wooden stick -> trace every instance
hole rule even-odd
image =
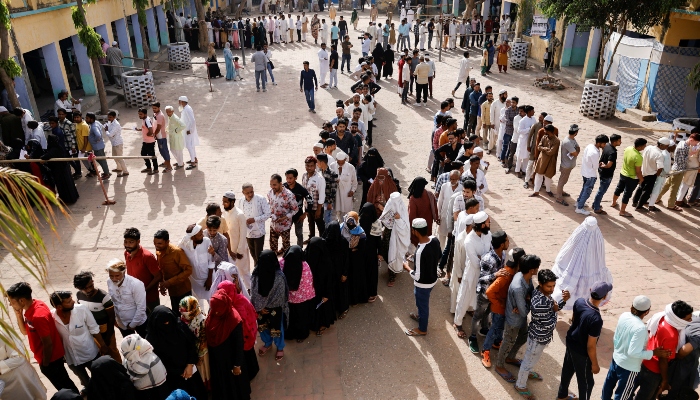
[[[89,161],[88,157],[77,157],[75,158],[54,158],[46,160],[38,159],[27,159],[5,160],[0,160],[0,164],[17,163],[26,163],[35,162],[39,163],[44,162],[60,162],[85,161]],[[97,160],[122,159],[157,159],[157,156],[98,156],[94,158]]]
[[[644,128],[624,127],[616,127],[613,129],[632,130],[641,130],[657,132],[671,132],[675,133],[682,132],[688,133],[689,131],[684,130],[680,129],[670,130],[655,129],[651,128]]]

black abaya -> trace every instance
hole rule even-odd
[[[209,346],[209,356],[211,391],[212,399],[231,400],[250,399],[251,388],[243,348],[243,324],[239,323],[224,342],[217,346]],[[241,375],[233,375],[232,371],[235,366],[241,366]]]
[[[365,155],[362,162],[357,169],[357,176],[362,182],[362,195],[361,204],[365,203],[367,198],[367,194],[371,185],[370,179],[376,179],[377,169],[384,167],[384,161],[376,148],[370,148]]]
[[[315,297],[302,303],[289,303],[289,324],[284,333],[285,339],[290,339],[303,340],[308,338],[310,330],[313,324],[314,310],[317,303]]]
[[[247,376],[249,381],[252,381],[258,373],[260,369],[259,367],[258,360],[255,348],[251,348],[250,350],[245,350],[244,353],[245,363],[247,370]],[[286,337],[286,330],[285,335]]]
[[[349,257],[349,246],[347,240],[341,235],[340,224],[336,221],[332,221],[326,228],[324,234],[327,250],[331,260],[333,277],[332,284],[334,288],[333,300],[336,311],[341,314],[348,310],[350,305],[348,295],[348,280],[342,281],[342,276],[348,277]]]
[[[369,297],[377,296],[378,278],[378,252],[381,240],[380,236],[373,236],[370,234],[372,225],[378,218],[376,214],[376,209],[372,203],[365,203],[360,210],[360,225],[366,233],[365,248],[365,263],[366,271],[367,293]]]
[[[251,26],[250,24],[246,24],[245,27],[245,33],[244,44],[245,48],[251,48],[251,41],[252,35]]]
[[[215,54],[207,59],[209,76],[211,78],[215,78],[222,77],[221,71],[219,66]]]
[[[316,296],[314,299],[314,317],[311,326],[312,330],[318,331],[322,328],[328,328],[335,322],[336,318],[335,305],[334,307],[333,265],[326,247],[325,239],[317,237],[313,237],[306,248],[305,253],[305,258],[312,272],[314,288]],[[320,307],[315,308],[324,298],[328,299]]]
[[[350,249],[348,259],[348,280],[347,278],[348,289],[347,287],[349,304],[354,305],[362,303],[367,303],[369,296],[367,288],[366,253],[366,238],[361,238],[355,248]]]
[[[47,165],[59,196],[60,200],[67,204],[73,204],[78,200],[79,195],[73,179],[67,162],[53,162],[45,164]],[[60,145],[56,136],[52,135],[48,135],[47,140],[47,149],[41,158],[44,160],[66,157],[66,152]]]
[[[383,59],[385,64],[384,64],[382,76],[386,79],[389,76],[393,76],[393,66],[394,60],[395,54],[394,56],[394,51],[389,48],[388,49],[384,51]]]
[[[122,364],[117,362],[109,356],[101,356],[92,362],[90,367],[91,375],[87,391],[88,395],[91,399],[110,400],[115,400],[135,398],[135,389],[126,370]]]

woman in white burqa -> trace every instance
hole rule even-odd
[[[379,220],[386,229],[390,231],[389,243],[387,257],[384,261],[388,264],[389,272],[389,286],[393,286],[396,274],[400,273],[403,269],[403,264],[410,242],[410,227],[407,207],[401,199],[399,192],[393,192],[386,203]]]
[[[552,298],[557,302],[562,301],[562,290],[569,290],[572,299],[588,298],[590,294],[590,289],[595,282],[602,281],[613,284],[613,278],[605,263],[605,252],[604,239],[594,216],[588,216],[581,225],[577,227],[565,243],[557,256],[552,270],[558,278]],[[574,301],[566,303],[565,310],[572,310]],[[610,300],[612,293],[611,291],[600,305],[604,305]]]

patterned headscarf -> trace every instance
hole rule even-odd
[[[179,303],[180,311],[180,318],[185,325],[187,325],[190,330],[195,336],[197,339],[198,354],[200,358],[208,352],[205,327],[206,315],[202,312],[197,299],[192,296],[186,296]]]
[[[341,233],[344,238],[348,241],[350,250],[356,248],[359,243],[360,239],[365,237],[365,233],[363,229],[359,224],[359,216],[356,212],[352,211],[347,213],[344,219],[345,222],[341,226]],[[347,223],[352,221],[354,223],[355,227],[351,229]]]

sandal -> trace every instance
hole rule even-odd
[[[499,376],[509,383],[514,383],[516,382],[516,378],[508,371],[507,371],[504,373],[502,373],[497,370],[496,371]]]
[[[528,375],[528,379],[530,379],[542,381],[543,379],[543,377],[539,374],[537,372],[531,371]]]
[[[628,218],[633,218],[635,217],[631,214],[627,212],[623,213],[618,215],[620,215],[620,216]]]
[[[323,333],[327,328],[324,327],[322,328],[316,332],[316,336],[319,337],[320,337],[324,334]]]
[[[656,212],[660,212],[661,210],[655,206],[649,206],[648,210],[651,211]]]
[[[197,168],[197,164],[192,164],[184,169],[188,170],[191,170]]]
[[[371,296],[368,298],[368,302],[371,303],[375,302],[377,297],[378,296]]]
[[[387,284],[388,287],[393,287],[395,282],[395,279],[392,278],[391,280],[390,278]]]
[[[516,391],[524,398],[528,400],[536,400],[536,397],[526,388],[521,389],[516,386],[515,387]]]
[[[340,320],[344,319],[348,314],[349,310],[345,310],[338,318]]]
[[[408,336],[424,336],[427,334],[425,333],[416,332],[415,330],[411,329],[404,331],[404,333]]]
[[[607,212],[601,209],[597,210],[594,210],[595,215],[596,214],[603,215],[607,215]]]
[[[508,364],[516,366],[519,368],[521,366],[522,360],[523,359],[517,359],[516,357],[515,361],[510,361],[506,360],[505,363]]]
[[[681,207],[677,206],[672,206],[674,207],[667,207],[667,209],[674,211],[680,212],[683,211]]]
[[[260,357],[264,356],[269,350],[271,347],[272,346],[266,347],[264,346],[259,349],[258,354]]]
[[[466,338],[466,333],[463,329],[461,325],[459,325],[453,324],[453,327],[457,333],[457,337],[462,339]]]
[[[419,321],[419,317],[418,316],[416,313],[411,313],[410,312],[409,317],[412,319],[416,321]]]
[[[282,350],[280,350],[276,352],[275,360],[278,361],[282,360],[284,356],[284,351]]]
[[[443,281],[442,279],[442,284],[447,287],[449,287],[450,283],[450,279],[444,279]]]

